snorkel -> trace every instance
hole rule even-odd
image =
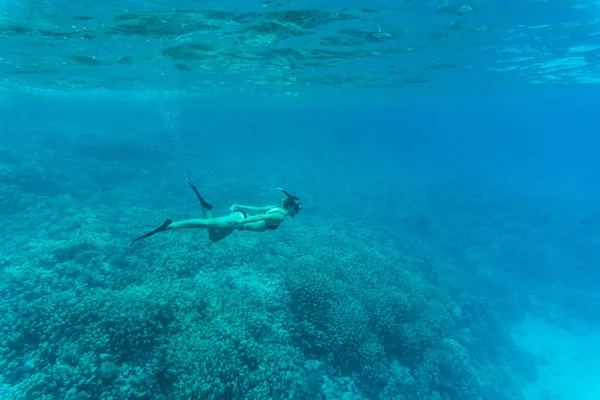
[[[293,196],[283,188],[276,188],[280,191],[285,194],[287,198],[291,203],[294,207],[297,214],[301,209],[302,211],[302,203],[300,199],[296,196]],[[294,214],[291,214],[292,218],[294,217]]]

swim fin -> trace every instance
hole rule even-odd
[[[167,219],[162,225],[155,229],[141,236],[136,238],[130,242],[130,246],[131,245],[138,241],[142,239],[144,239],[157,233],[164,231],[166,231],[167,227],[173,222],[171,219]]]
[[[199,193],[196,187],[187,174],[183,174],[188,184],[192,189],[196,195],[200,202],[201,206],[207,209],[207,210],[211,210],[213,207],[213,205],[209,204]]]

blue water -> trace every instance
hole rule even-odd
[[[320,5],[289,2],[236,2],[200,7],[184,2],[79,3],[0,1],[0,87],[0,378],[1,399],[265,399],[592,400],[600,398],[600,275],[597,270],[600,254],[598,99],[597,5],[565,2],[460,4],[427,1],[398,5],[385,2]],[[253,231],[248,220],[239,220],[221,241],[212,240],[234,205],[279,207],[275,214],[286,216],[277,229]],[[130,241],[169,220],[192,220],[199,228],[159,232],[130,246]],[[183,176],[187,173],[213,208],[207,216]],[[280,202],[282,187],[303,201],[298,214]],[[257,210],[253,227],[281,222]]]

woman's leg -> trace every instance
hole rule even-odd
[[[184,176],[188,184],[192,190],[193,190],[197,197],[200,203],[204,213],[205,218],[208,219],[212,218],[212,214],[210,210],[213,208],[213,205],[209,203],[201,196],[196,187],[189,177],[188,178],[187,174]]]
[[[231,217],[227,216],[228,217],[221,217],[205,219],[192,219],[173,222],[171,219],[166,220],[161,226],[141,236],[134,239],[130,244],[132,244],[140,240],[154,235],[160,232],[177,229],[205,229],[209,230],[209,238],[213,240],[221,236],[210,235],[211,230],[218,230],[233,231],[234,229],[226,221]]]
[[[214,219],[211,210],[214,207],[206,201],[200,194],[196,187],[189,177],[185,175],[186,180],[191,188],[194,192],[200,202],[202,208],[204,219],[208,220]],[[216,242],[222,240],[232,232],[233,232],[233,229],[224,229],[208,228],[208,234],[209,238],[212,242]]]
[[[226,216],[201,219],[191,219],[172,222],[167,226],[166,230],[181,229],[207,229],[209,230],[214,229],[237,230],[231,224],[226,221],[234,219],[240,222],[245,219],[244,214],[240,212],[235,212]]]
[[[210,240],[216,242],[223,239],[236,229],[231,227],[226,221],[232,216],[213,218],[211,210],[214,207],[204,199],[199,193],[196,187],[189,177],[185,174],[185,179],[198,198],[202,207],[204,219],[192,219],[174,222],[169,219],[157,228],[133,240],[130,244],[146,238],[163,231],[177,229],[207,229]],[[244,214],[236,212],[234,217],[244,219]]]
[[[231,228],[231,226],[227,223],[225,218],[221,217],[216,218],[198,219],[190,219],[178,221],[173,222],[167,226],[166,230],[185,229],[214,229]]]
[[[209,239],[214,243],[222,240],[228,236],[233,232],[241,228],[233,228],[228,224],[228,228],[217,228],[209,229],[208,232]],[[234,212],[229,215],[225,217],[221,217],[226,220],[233,218],[239,221],[243,221],[246,217],[245,213],[239,212]]]
[[[215,243],[225,238],[235,230],[230,225],[225,222],[225,218],[221,217],[220,218],[200,219],[195,219],[179,221],[174,222],[167,227],[167,230],[176,229],[185,229],[202,228],[208,230],[208,237],[211,242]],[[206,210],[208,215],[211,211]]]
[[[130,246],[131,245],[138,241],[154,235],[155,234],[161,232],[166,231],[167,227],[172,223],[172,219],[167,219],[162,225],[155,229],[134,239],[130,242]]]
[[[211,208],[208,208],[203,205],[202,204],[202,209],[204,218],[207,219],[212,219],[213,217],[211,210]]]
[[[223,239],[232,233],[235,230],[229,227],[229,229],[222,228],[216,229],[218,228],[208,228],[208,236],[210,240],[214,243],[219,241]],[[210,210],[206,207],[202,207],[205,219],[214,219]]]
[[[208,232],[209,240],[214,243],[218,242],[222,240],[231,234],[231,233],[235,230],[231,228],[229,229],[210,229]]]

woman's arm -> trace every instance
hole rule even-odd
[[[243,225],[261,221],[265,221],[268,220],[273,222],[280,223],[284,220],[285,216],[279,213],[270,213],[272,214],[259,213],[259,214],[247,217],[247,218],[240,220],[233,218],[227,218],[226,223],[230,225]]]
[[[242,211],[246,212],[251,215],[261,214],[264,213],[270,209],[274,207],[274,206],[257,207],[240,205],[236,204],[232,206],[232,211]]]

